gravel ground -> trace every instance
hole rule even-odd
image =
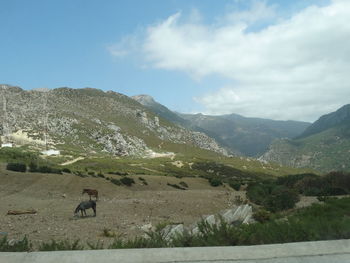
[[[155,225],[161,222],[169,222],[191,224],[205,215],[214,214],[233,206],[236,196],[240,195],[244,199],[244,193],[235,191],[228,187],[211,187],[206,180],[199,178],[181,178],[146,175],[142,175],[149,185],[143,185],[137,176],[133,176],[137,184],[131,187],[117,186],[102,178],[83,178],[68,174],[60,175],[50,174],[18,173],[0,170],[0,196],[1,200],[0,213],[0,234],[7,234],[10,239],[20,239],[26,236],[37,245],[43,241],[68,239],[72,240],[79,239],[84,243],[88,242],[93,243],[99,241],[105,244],[112,242],[114,238],[109,238],[103,235],[104,229],[108,229],[118,237],[123,238],[131,238],[144,233],[140,228],[144,225],[151,223]],[[88,216],[83,218],[79,217],[74,217],[73,212],[75,208],[81,201],[90,199],[87,195],[80,195],[83,188],[98,189],[100,197],[97,203],[97,216],[93,217],[92,209],[87,210]],[[34,215],[7,215],[7,210],[26,210],[34,209],[39,212]],[[189,190],[180,190],[170,187],[166,183],[177,184],[182,181],[186,182],[189,186]]]

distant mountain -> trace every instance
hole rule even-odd
[[[260,155],[267,151],[269,146],[272,141],[278,138],[292,138],[302,133],[310,124],[306,122],[290,121],[278,121],[256,118],[248,118],[235,114],[216,116],[212,116],[200,114],[182,114],[173,112],[164,106],[156,102],[152,97],[145,95],[133,96],[133,98],[152,111],[158,114],[164,118],[174,123],[193,130],[202,132],[215,139],[221,145],[234,153],[255,157]]]
[[[345,105],[335,112],[322,116],[299,136],[292,140],[278,140],[273,143],[270,148],[261,158],[263,160],[277,162],[281,164],[299,168],[303,167],[307,167],[327,172],[327,171],[338,170],[350,170],[350,105]]]
[[[226,150],[222,149],[214,140],[203,133],[188,130],[173,124],[152,112],[134,100],[120,93],[89,88],[82,89],[60,88],[49,90],[37,90],[25,91],[20,88],[7,85],[0,85],[0,128],[1,142],[12,142],[16,145],[27,145],[33,149],[40,149],[51,148],[60,150],[65,154],[73,155],[82,154],[108,154],[118,156],[134,156],[145,157],[154,151],[165,152],[175,149],[182,151],[184,145],[211,151],[223,154],[227,154]]]
[[[216,139],[220,144],[229,149],[238,151],[244,155],[254,157],[259,156],[268,150],[268,148],[272,141],[278,138],[292,138],[303,132],[310,124],[305,122],[291,121],[278,121],[266,119],[254,118],[248,118],[235,114],[216,116],[211,116],[199,114],[193,115],[185,114],[181,114],[182,117],[190,121],[191,125],[194,127],[199,127],[210,136]]]
[[[321,132],[334,127],[344,125],[349,125],[350,127],[350,104],[347,104],[336,111],[322,116],[314,123],[305,130],[298,138],[304,138]]]

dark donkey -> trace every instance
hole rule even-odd
[[[98,191],[93,189],[83,189],[83,190],[82,194],[87,193],[89,196],[91,201],[91,196],[94,196],[96,199],[97,202],[98,198]]]
[[[84,213],[86,217],[86,209],[92,208],[94,212],[94,216],[96,216],[96,202],[92,200],[88,200],[90,201],[84,201],[80,203],[77,207],[74,212],[76,216],[79,211],[81,212],[81,216],[83,217],[84,216],[83,213]]]

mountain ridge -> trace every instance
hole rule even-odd
[[[220,115],[216,116],[200,114],[192,114],[176,113],[157,102],[151,97],[147,95],[132,96],[135,99],[146,107],[168,120],[189,129],[202,132],[213,138],[223,147],[238,155],[244,155],[252,157],[257,157],[268,150],[268,147],[274,139],[286,137],[292,138],[302,133],[310,124],[306,122],[292,121],[280,121],[258,118],[249,118],[236,114]]]

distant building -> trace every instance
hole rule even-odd
[[[2,143],[1,146],[1,148],[5,148],[6,147],[12,148],[13,146],[13,144],[11,143]]]
[[[50,150],[42,151],[41,153],[48,156],[56,155],[60,155],[60,151],[59,150],[55,150],[51,149]]]

